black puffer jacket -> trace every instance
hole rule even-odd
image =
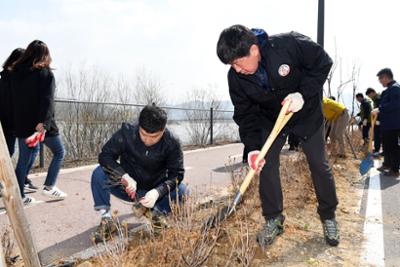
[[[58,135],[58,129],[54,117],[54,105],[55,79],[51,70],[47,69],[32,69],[27,66],[22,66],[13,72],[11,82],[11,86],[13,106],[14,123],[15,135],[20,138],[25,138],[33,134],[38,123],[44,123],[46,131],[46,136],[54,136]]]
[[[12,134],[13,132],[13,122],[12,105],[11,82],[11,74],[9,71],[3,70],[0,74],[0,121],[2,126],[5,133]]]
[[[271,131],[281,108],[281,102],[289,93],[300,92],[305,100],[303,108],[294,115],[282,132],[284,137],[291,132],[304,140],[310,138],[323,123],[322,102],[322,89],[333,62],[323,48],[304,35],[294,32],[268,37],[264,31],[258,30],[256,34],[260,41],[259,45],[265,69],[268,75],[268,82],[269,88],[265,88],[261,85],[256,75],[246,75],[238,73],[232,68],[228,71],[228,79],[230,96],[234,107],[234,114],[233,118],[239,126],[240,136],[248,151],[259,150],[264,143],[263,136],[264,130]]]
[[[139,137],[139,126],[123,123],[121,127],[104,146],[99,156],[99,162],[105,172],[109,174],[113,178],[119,179],[123,174],[128,173],[137,183],[137,189],[150,190],[154,188],[159,192],[160,198],[170,191],[175,189],[176,185],[181,183],[184,176],[183,157],[183,153],[178,139],[174,137],[170,131],[166,129],[160,141],[151,147],[146,147]]]

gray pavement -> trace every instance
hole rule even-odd
[[[400,178],[396,179],[397,178],[380,175],[381,185],[382,210],[383,222],[384,250],[385,260],[385,266],[400,266]]]
[[[57,259],[71,256],[92,246],[90,235],[99,223],[99,217],[93,209],[93,203],[90,186],[91,173],[96,165],[61,170],[56,186],[68,193],[68,198],[62,201],[49,201],[38,192],[29,194],[41,202],[24,209],[26,213],[42,264],[48,264]],[[191,190],[202,191],[207,191],[215,187],[224,188],[230,183],[230,169],[237,163],[241,161],[241,155],[243,148],[242,144],[231,144],[227,145],[189,151],[185,151],[185,164],[186,172],[184,182],[188,184]],[[126,220],[132,228],[141,222],[131,216],[130,207],[112,197],[112,210],[118,210],[119,220]],[[4,228],[9,222],[2,203],[0,209],[0,229]],[[29,176],[35,185],[42,185],[46,174],[34,174]]]

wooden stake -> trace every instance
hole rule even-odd
[[[19,188],[12,163],[11,161],[1,125],[0,126],[0,181],[2,186],[1,193],[10,223],[13,230],[16,241],[20,249],[21,254],[26,267],[41,267],[40,263],[35,245],[32,238],[27,219],[25,215]]]

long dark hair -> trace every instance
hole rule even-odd
[[[29,44],[24,53],[12,66],[12,70],[16,70],[23,66],[27,66],[33,69],[39,69],[46,68],[50,69],[50,65],[52,60],[50,54],[49,50],[46,44],[39,40],[35,40]]]
[[[21,48],[15,48],[10,55],[3,64],[2,66],[4,70],[10,71],[13,64],[13,63],[17,61],[25,51],[25,49]]]

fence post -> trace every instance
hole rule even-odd
[[[3,202],[17,243],[20,249],[21,254],[25,264],[24,266],[31,267],[41,267],[36,248],[31,234],[29,224],[25,215],[22,201],[21,200],[20,192],[12,163],[7,148],[1,125],[0,126],[0,170],[1,192]]]
[[[214,144],[213,143],[213,107],[211,107],[210,110],[210,145]]]
[[[39,167],[42,168],[44,167],[44,147],[43,143],[40,142],[39,149],[40,149],[39,152],[39,159],[40,159],[39,163]]]

